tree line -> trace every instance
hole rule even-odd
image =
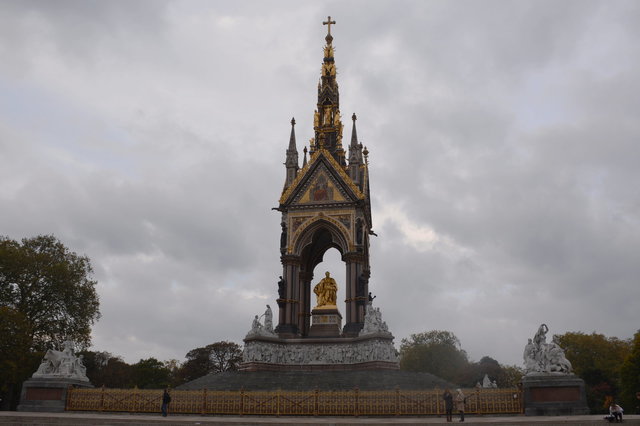
[[[574,373],[585,381],[585,386],[587,401],[592,413],[606,413],[610,402],[615,401],[622,405],[628,413],[640,413],[638,394],[640,390],[640,329],[632,339],[625,340],[594,333],[571,332],[553,336],[554,342],[564,349],[566,357],[572,364]],[[459,340],[454,334],[448,331],[433,330],[428,332],[413,334],[408,338],[402,339],[400,349],[400,367],[405,370],[431,373],[463,387],[472,387],[481,382],[485,374],[497,382],[498,387],[516,387],[521,380],[525,371],[518,366],[501,365],[498,361],[486,355],[478,362],[470,361]]]
[[[226,371],[236,371],[242,359],[242,347],[233,342],[221,341],[190,350],[186,355],[186,359],[183,363],[177,360],[161,361],[153,357],[141,360],[133,364],[127,364],[123,359],[108,352],[84,351],[77,353],[82,356],[84,364],[87,369],[87,377],[94,386],[104,386],[110,388],[125,388],[158,389],[168,387],[174,387],[206,375]]]
[[[107,352],[88,351],[91,341],[91,326],[100,318],[99,299],[89,258],[72,252],[54,236],[46,235],[16,241],[6,237],[0,237],[0,399],[0,409],[12,409],[17,405],[21,385],[37,368],[46,350],[60,348],[65,339],[74,340],[87,369],[87,376],[94,385],[115,388],[160,388],[182,384],[207,374],[238,369],[243,350],[237,343],[221,341],[187,351],[184,363],[176,360],[162,361],[152,357],[128,365],[121,357]],[[591,333],[572,332],[554,336],[554,341],[563,348],[577,375],[585,381],[588,403],[594,413],[605,411],[609,401],[614,398],[629,412],[640,412],[635,392],[640,392],[640,330],[631,340]],[[401,370],[428,372],[463,387],[474,387],[486,375],[500,387],[516,387],[525,372],[518,366],[501,364],[490,356],[484,356],[478,361],[471,361],[455,335],[450,331],[431,330],[402,339],[399,352]]]

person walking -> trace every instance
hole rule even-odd
[[[168,406],[171,401],[171,397],[169,393],[169,389],[165,388],[163,393],[162,400],[161,412],[163,417],[167,417],[168,411]]]
[[[448,422],[452,422],[453,400],[453,396],[450,391],[449,389],[445,389],[445,391],[443,395],[443,398],[445,402],[446,420]]]
[[[465,405],[466,399],[461,389],[457,389],[456,392],[455,400],[456,404],[456,410],[459,412],[460,416],[460,422],[464,422],[464,417]]]

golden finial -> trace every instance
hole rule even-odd
[[[327,25],[328,27],[328,33],[325,39],[329,44],[332,42],[333,38],[331,35],[330,28],[332,24],[336,24],[336,20],[332,21],[330,16],[328,16],[328,18],[326,22],[323,22],[323,25]]]
[[[369,152],[366,146],[364,148],[363,154],[365,158],[365,163],[369,164],[368,163],[368,156]]]

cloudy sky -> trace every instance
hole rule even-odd
[[[93,349],[111,352],[132,363],[146,357],[183,360],[188,350],[221,340],[242,341],[254,315],[275,304],[279,274],[279,213],[274,212],[285,178],[284,162],[292,116],[296,117],[299,152],[310,137],[326,27],[320,24],[331,14],[343,116],[358,115],[358,136],[370,151],[373,221],[371,288],[397,343],[412,333],[437,329],[453,331],[474,361],[487,354],[505,364],[520,364],[524,345],[543,321],[554,335],[573,330],[629,338],[640,326],[640,77],[640,3],[633,1],[246,1],[0,1],[0,234],[16,239],[52,233],[71,249],[92,258],[103,317],[93,329]],[[340,284],[345,272],[334,249],[317,268],[331,270]]]

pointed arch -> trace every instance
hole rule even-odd
[[[291,243],[294,255],[304,257],[313,247],[313,251],[322,251],[322,254],[331,247],[335,248],[343,255],[351,250],[352,246],[350,235],[350,231],[345,228],[341,223],[334,219],[321,214],[306,222],[301,228],[296,231]],[[316,262],[313,266],[317,265]]]

